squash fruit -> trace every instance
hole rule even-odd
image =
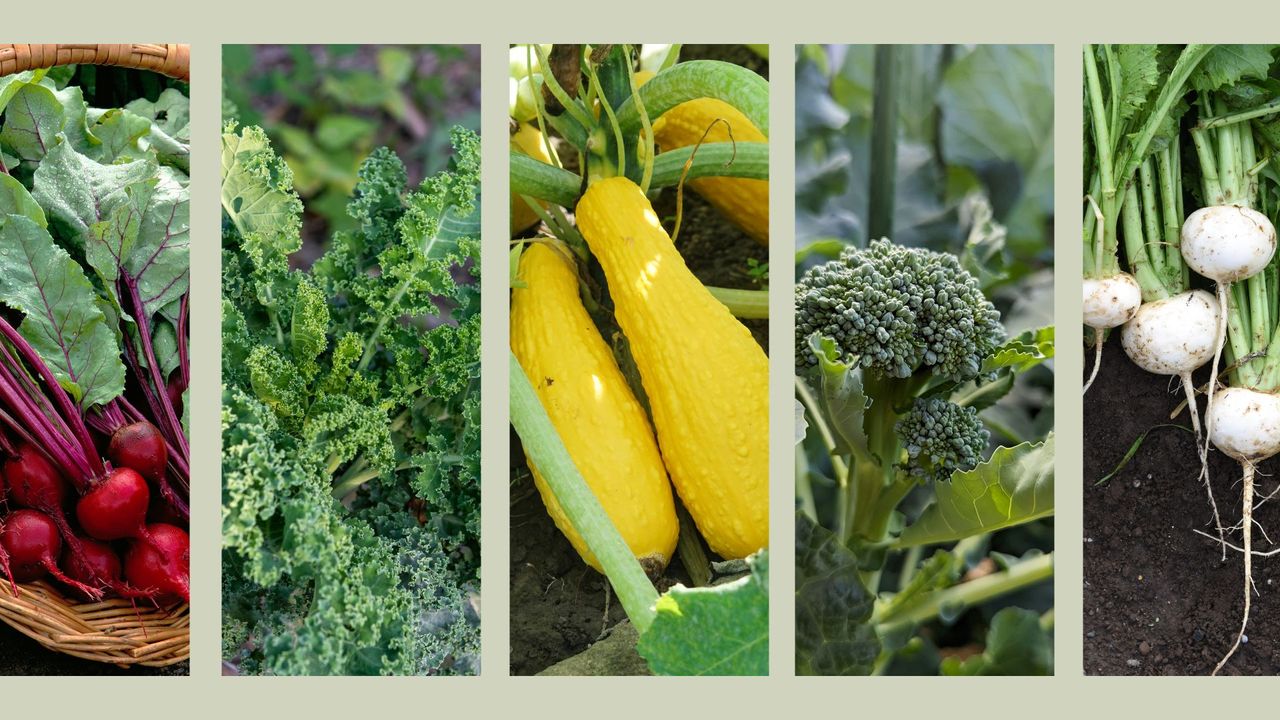
[[[661,115],[654,124],[655,140],[662,152],[693,145],[699,142],[730,142],[730,127],[733,142],[767,142],[767,138],[745,115],[728,103],[714,98],[700,98],[682,103]],[[769,185],[767,180],[723,177],[704,177],[687,181],[690,187],[709,202],[722,214],[758,242],[767,245],[769,240]]]
[[[522,253],[517,277],[525,287],[513,288],[510,323],[512,350],[532,384],[577,468],[615,526],[652,578],[657,576],[673,556],[679,529],[670,483],[648,418],[620,371],[612,354],[581,302],[577,275],[570,251],[559,241],[533,242]],[[602,568],[567,518],[549,487],[530,461],[536,485],[551,517],[585,561],[599,572]]]
[[[545,163],[552,164],[550,152],[549,143],[536,126],[526,123],[520,123],[518,129],[511,137],[512,149]],[[511,193],[510,232],[513,237],[538,222],[539,218],[519,194]],[[547,202],[539,201],[542,207],[547,208]]]
[[[578,228],[602,267],[615,308],[615,317],[628,340],[648,398],[661,452],[673,484],[711,549],[725,559],[742,558],[768,545],[769,475],[768,358],[753,336],[690,272],[641,189],[629,179],[617,177],[594,182],[579,201],[575,212]]]

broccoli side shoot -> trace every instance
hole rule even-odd
[[[912,406],[896,423],[895,430],[906,453],[906,459],[903,470],[913,477],[925,480],[947,481],[956,470],[971,470],[981,461],[990,436],[974,408],[961,406],[938,397],[916,398]]]
[[[891,378],[906,379],[920,370],[959,381],[977,377],[983,360],[1005,339],[998,310],[985,297],[977,280],[963,268],[955,256],[920,248],[902,247],[885,239],[874,241],[866,248],[848,247],[834,260],[808,270],[796,285],[796,321],[797,355],[807,367],[817,363],[807,341],[814,333],[833,339],[848,361]]]

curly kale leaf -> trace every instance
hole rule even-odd
[[[225,653],[243,672],[279,674],[422,674],[475,672],[478,653],[479,461],[479,140],[470,131],[454,131],[456,156],[450,169],[409,190],[403,165],[390,150],[377,150],[365,162],[348,209],[358,228],[338,235],[309,270],[297,269],[289,257],[300,248],[300,206],[288,170],[259,129],[228,125],[224,135],[223,236],[224,443],[223,494]]]

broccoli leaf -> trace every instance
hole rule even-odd
[[[1032,676],[1048,676],[1053,674],[1053,641],[1051,635],[1041,627],[1039,615],[1032,611],[1009,606],[996,613],[988,630],[984,652],[963,660],[953,657],[942,659],[941,673],[950,676],[990,676],[1003,675]]]
[[[840,362],[840,350],[832,339],[815,335],[810,340],[810,346],[819,363],[822,397],[825,413],[836,435],[836,452],[847,453],[855,449],[865,456],[869,452],[863,422],[865,412],[870,403],[863,390],[861,372],[854,364]]]
[[[1054,439],[1052,433],[1041,443],[1023,443],[1015,447],[998,449],[988,461],[969,471],[956,471],[949,481],[932,483],[936,500],[916,521],[904,530],[898,542],[899,547],[949,542],[1010,527],[1052,515],[1054,510]]]
[[[796,675],[865,675],[870,673],[881,650],[875,627],[870,623],[874,607],[874,598],[864,585],[859,573],[858,560],[852,551],[841,545],[833,533],[814,523],[802,513],[796,514]]]

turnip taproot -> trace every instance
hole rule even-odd
[[[1255,464],[1280,453],[1280,395],[1237,387],[1228,387],[1223,390],[1214,406],[1207,411],[1211,440],[1216,447],[1240,463],[1243,469],[1243,511],[1241,528],[1244,565],[1244,610],[1240,630],[1232,647],[1213,670],[1216,675],[1238,649],[1246,631],[1251,608],[1252,592],[1252,538]]]
[[[103,596],[102,590],[85,584],[68,577],[58,566],[56,560],[62,549],[62,543],[58,527],[50,516],[37,510],[21,509],[9,514],[0,533],[0,543],[9,556],[11,576],[15,581],[30,582],[51,576],[88,597],[97,600]]]
[[[1193,212],[1184,223],[1181,232],[1181,253],[1188,266],[1216,283],[1220,319],[1218,327],[1207,401],[1208,428],[1212,434],[1214,418],[1212,411],[1220,357],[1225,340],[1228,322],[1227,313],[1231,283],[1251,277],[1262,271],[1270,262],[1276,250],[1276,231],[1267,216],[1247,207],[1230,205],[1204,207]]]
[[[157,601],[161,602],[180,599],[189,603],[189,561],[190,557],[189,538],[186,532],[175,526],[162,523],[153,523],[147,527],[148,539],[133,540],[124,557],[124,567],[125,577],[131,585],[141,590],[155,592]]]

